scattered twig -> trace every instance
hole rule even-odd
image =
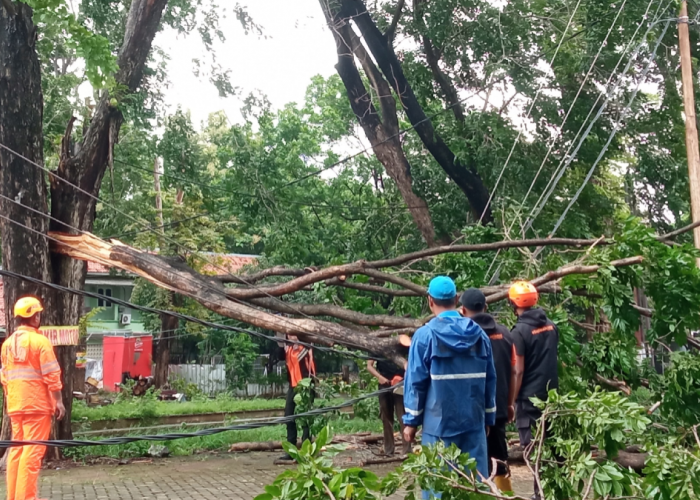
[[[333,494],[329,488],[325,483],[326,482],[321,481],[327,494],[328,494],[331,500],[336,500],[335,496]]]
[[[661,406],[662,402],[660,401],[658,401],[648,409],[647,413],[650,415],[652,414]]]
[[[585,500],[586,499],[587,499],[589,494],[595,477],[598,470],[594,470],[589,480],[585,491],[582,497],[581,498]]]

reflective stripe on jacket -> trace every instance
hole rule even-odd
[[[55,404],[51,392],[62,390],[61,371],[54,353],[53,347],[48,339],[37,330],[26,326],[20,326],[5,342],[2,347],[1,354],[2,369],[0,371],[0,381],[4,387],[7,400],[7,414],[52,414],[55,410]]]
[[[496,408],[496,377],[490,341],[484,331],[472,320],[462,317],[455,311],[448,311],[435,318],[415,333],[411,343],[404,387],[404,404],[406,413],[403,418],[405,424],[411,426],[423,425],[423,432],[440,437],[455,436],[462,433],[479,430],[483,431],[485,426],[495,426]]]
[[[290,383],[292,387],[296,387],[299,382],[304,378],[302,374],[301,364],[304,363],[306,368],[305,372],[310,375],[308,376],[315,375],[315,367],[312,350],[301,345],[295,344],[297,345],[285,345],[285,359],[290,378]]]

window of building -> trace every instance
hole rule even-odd
[[[98,307],[112,308],[112,302],[109,301],[99,297],[98,302]],[[108,297],[112,297],[112,289],[110,288],[98,288],[98,294],[101,295]]]

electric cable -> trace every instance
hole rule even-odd
[[[345,351],[324,346],[316,345],[301,341],[275,337],[254,331],[201,319],[196,317],[174,311],[160,309],[147,306],[138,305],[125,300],[96,293],[63,286],[3,269],[0,269],[0,276],[4,276],[33,283],[65,293],[105,300],[133,309],[154,314],[164,314],[197,324],[211,328],[247,334],[277,343],[281,342],[291,345],[299,345],[311,349],[328,352],[364,360],[384,360],[385,358],[361,355],[349,350]],[[7,218],[0,214],[0,218]]]
[[[491,203],[506,169],[523,132],[523,127],[520,128],[512,147],[494,186],[491,191],[488,201],[479,219],[479,224],[482,221]],[[582,0],[578,0],[578,1],[570,17],[566,27],[559,42],[552,58],[549,63],[549,67],[552,68],[555,60],[564,41],[566,36],[580,5]],[[544,80],[540,85],[531,103],[524,120],[529,118],[542,90],[543,90],[545,84]]]
[[[336,405],[322,408],[318,408],[310,411],[289,416],[257,421],[251,421],[247,423],[209,429],[188,433],[177,433],[154,435],[133,436],[117,437],[100,440],[35,440],[31,441],[17,440],[0,440],[0,448],[6,448],[32,445],[37,446],[48,446],[60,448],[105,446],[122,445],[143,441],[160,442],[191,438],[204,437],[231,431],[249,430],[286,424],[302,418],[313,417],[337,411],[373,397],[390,392],[403,385],[403,381],[393,386],[385,388],[348,400]]]
[[[627,105],[621,113],[617,122],[615,123],[607,141],[593,164],[589,170],[583,182],[557,221],[549,236],[552,237],[560,227],[569,211],[575,203],[590,180],[597,166],[607,151],[612,141],[620,128],[621,123],[626,117],[631,108],[641,86],[650,70],[653,63],[655,61],[658,48],[669,27],[671,22],[667,21],[666,25],[657,41],[647,65],[641,74],[637,85]]]

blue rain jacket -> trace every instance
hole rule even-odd
[[[485,426],[495,426],[496,410],[496,375],[490,341],[485,332],[472,320],[461,316],[457,311],[448,311],[433,319],[414,334],[411,344],[404,386],[404,404],[406,413],[403,418],[405,425],[416,427],[422,425],[424,433],[439,437],[450,437],[469,432],[478,431],[483,433]]]

